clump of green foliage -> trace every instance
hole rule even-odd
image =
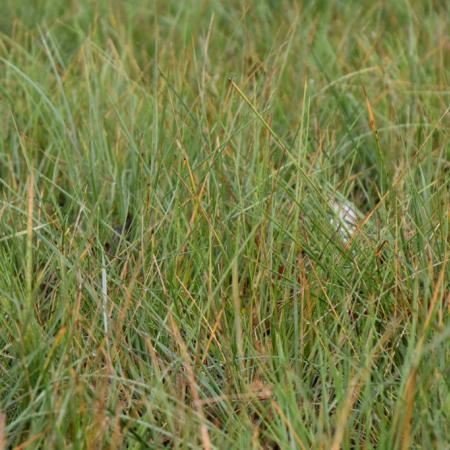
[[[0,30],[0,449],[182,448],[265,449],[448,449],[450,445],[450,352],[449,225],[450,141],[449,130],[450,68],[449,9],[446,1],[349,2],[154,0],[3,0]],[[355,233],[345,242],[334,226],[330,198],[352,202],[359,213]]]

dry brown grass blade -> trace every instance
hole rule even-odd
[[[13,448],[13,450],[20,450],[31,449],[36,448],[31,445],[35,442],[35,441],[39,439],[44,435],[45,435],[45,432],[42,432],[35,435],[34,435],[19,445]]]
[[[371,372],[371,368],[377,359],[384,347],[384,343],[390,338],[397,329],[399,321],[394,319],[379,340],[368,357],[367,363],[361,370],[354,374],[350,382],[346,400],[340,410],[338,416],[337,423],[331,446],[330,447],[331,450],[340,450],[345,431],[347,422],[353,407],[359,395],[361,389],[369,378]]]
[[[417,367],[414,367],[411,371],[408,378],[406,385],[406,411],[403,430],[402,433],[402,441],[401,450],[408,450],[410,447],[410,440],[412,424],[412,419],[414,407],[415,390],[417,374]]]
[[[443,285],[445,278],[445,274],[447,259],[447,255],[446,255],[435,286],[428,310],[421,335],[416,348],[416,353],[414,361],[406,383],[404,396],[406,404],[406,410],[405,417],[403,421],[403,428],[401,432],[401,449],[406,450],[410,447],[412,420],[414,408],[415,394],[415,389],[418,369],[423,350],[428,329],[431,323],[432,316],[439,298],[439,294]],[[442,296],[446,296],[444,292]]]
[[[217,339],[216,334],[221,322],[222,316],[225,310],[225,305],[223,305],[211,330],[210,331],[210,336],[204,350],[203,355],[201,359],[201,364],[204,364],[209,351],[209,349],[213,340],[217,343],[217,344],[221,349],[220,341]]]
[[[295,431],[294,427],[284,413],[281,408],[275,400],[272,400],[272,405],[275,410],[282,420],[285,425],[293,436],[296,442],[302,450],[306,450],[307,448],[301,439]]]
[[[369,119],[369,124],[371,129],[375,136],[378,134],[377,129],[375,117],[372,106],[368,97],[365,91],[364,92],[366,100],[366,105],[368,113]]]
[[[6,429],[5,431],[6,425],[6,415],[2,412],[0,412],[0,450],[5,450],[6,448],[6,440],[7,442],[6,435]]]
[[[193,399],[194,407],[200,421],[200,434],[203,450],[212,450],[212,446],[208,431],[207,423],[205,415],[203,411],[202,404],[198,390],[191,359],[189,355],[188,350],[171,312],[169,312],[168,317],[173,336],[180,350],[183,360],[185,369],[187,374],[187,378]]]

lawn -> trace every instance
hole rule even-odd
[[[142,0],[2,0],[0,23],[0,450],[13,449],[356,449],[450,449],[450,7],[446,1]],[[339,217],[343,207],[351,212],[352,222],[348,227]]]

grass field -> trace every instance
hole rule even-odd
[[[402,1],[172,0],[2,0],[0,28],[0,449],[348,449],[450,449],[450,230],[450,8],[445,0]],[[358,217],[354,233],[346,238],[336,226],[338,217],[333,205],[351,201]]]

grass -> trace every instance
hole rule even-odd
[[[222,1],[4,0],[0,25],[0,449],[238,448],[243,449],[450,449],[449,188],[450,11],[445,1],[368,2]],[[356,232],[346,244],[336,229],[330,200],[351,201],[360,212]]]

